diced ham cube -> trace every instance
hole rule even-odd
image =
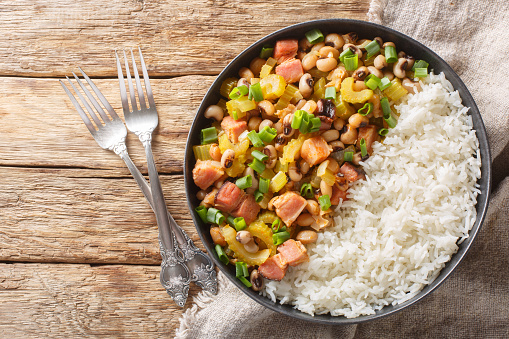
[[[247,225],[253,222],[256,218],[260,210],[260,206],[256,202],[254,196],[251,194],[245,194],[243,198],[238,205],[236,209],[230,213],[235,217],[243,217]]]
[[[341,165],[340,171],[348,181],[352,182],[356,181],[360,179],[365,179],[365,174],[363,170],[355,167],[346,161],[342,166]]]
[[[298,49],[298,39],[287,39],[285,40],[281,40],[277,41],[275,45],[273,54],[273,58],[277,60],[278,64],[280,64],[287,60],[295,57],[297,53]]]
[[[227,181],[221,187],[217,193],[214,200],[214,204],[216,208],[224,212],[229,213],[235,209],[239,204],[243,198],[246,193],[234,184],[234,183]]]
[[[309,261],[309,257],[306,249],[303,244],[299,241],[295,241],[294,239],[289,239],[279,246],[278,246],[277,250],[282,257],[284,262],[291,266],[296,266],[304,262]]]
[[[220,162],[216,161],[208,160],[204,161],[198,160],[195,165],[193,172],[193,179],[196,185],[203,190],[207,189],[211,185],[224,174],[222,167]]]
[[[343,202],[347,200],[348,200],[346,196],[347,196],[347,192],[345,191],[340,190],[338,187],[334,186],[333,187],[332,192],[332,196],[330,199],[331,205],[338,205],[340,201],[340,199],[343,199]]]
[[[299,81],[304,74],[301,61],[297,59],[292,59],[285,61],[275,68],[275,73],[281,76],[285,79],[286,83],[293,83]]]
[[[276,209],[276,213],[283,221],[286,225],[290,226],[295,221],[306,206],[307,202],[306,199],[301,196],[297,193],[292,191],[289,191],[279,196],[274,200],[273,204]]]
[[[228,139],[232,142],[236,143],[239,141],[239,137],[243,132],[247,130],[247,122],[243,120],[234,120],[231,116],[227,115],[228,116],[224,117],[221,123],[221,127],[228,137]]]
[[[378,133],[378,129],[377,126],[373,125],[368,125],[364,127],[360,127],[358,132],[357,147],[360,148],[360,141],[363,137],[365,139],[367,152],[371,155],[373,150],[372,149],[372,144],[376,141],[380,141],[380,137]]]
[[[263,263],[258,267],[258,271],[261,275],[267,279],[280,281],[285,275],[288,265],[282,258],[281,254],[277,254],[271,257],[270,257]]]
[[[323,137],[319,136],[305,140],[301,149],[301,157],[311,166],[317,165],[325,160],[331,153],[332,149],[327,143]]]

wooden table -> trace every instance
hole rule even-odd
[[[183,1],[87,0],[77,1],[55,0],[10,0],[0,4],[0,231],[0,338],[27,337],[34,338],[100,336],[143,337],[173,337],[183,310],[175,306],[159,283],[159,255],[155,217],[121,159],[111,152],[100,149],[87,130],[57,80],[76,71],[78,64],[91,76],[117,111],[121,109],[113,50],[139,46],[143,49],[160,117],[160,124],[155,136],[154,150],[169,210],[197,244],[201,246],[186,205],[182,171],[185,144],[188,131],[200,101],[217,74],[242,50],[266,34],[295,23],[320,18],[346,18],[365,19],[370,0],[214,1],[190,0]],[[134,161],[146,175],[144,151],[134,135],[128,135],[128,147]],[[186,309],[192,304],[192,297],[200,291],[192,285]]]

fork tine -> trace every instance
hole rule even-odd
[[[85,86],[74,72],[72,72],[76,80],[92,104],[96,109],[96,110],[99,114],[105,123],[109,121],[111,121],[110,120],[102,108],[97,101],[90,92]]]
[[[102,124],[96,114],[86,100],[79,91],[74,85],[70,79],[66,76],[67,79],[71,85],[71,86],[80,99],[83,104],[94,121],[98,128],[103,125]]]
[[[152,92],[149,79],[148,73],[140,47],[138,47],[142,69],[147,96],[150,106],[150,108],[155,108],[155,103]]]
[[[81,107],[78,102],[69,90],[65,85],[62,80],[59,80],[60,83],[69,97],[74,106],[78,112],[80,116],[92,135],[94,135],[96,131],[93,125],[88,117]]]
[[[127,76],[129,89],[130,93],[132,110],[135,111],[137,111],[137,107],[135,94],[132,82],[130,71],[128,64],[128,60],[126,55],[125,50],[123,50],[124,56],[125,65],[126,69],[126,74]]]
[[[146,109],[146,105],[144,95],[139,76],[135,61],[134,56],[132,49],[131,48],[131,52],[133,67],[133,72],[135,77],[137,92],[138,90],[138,96],[140,104],[140,109]]]
[[[119,119],[118,115],[116,113],[112,107],[104,96],[93,82],[83,70],[79,67],[78,67],[80,71],[94,92],[102,103],[106,109],[110,114],[110,116],[114,119]]]
[[[117,51],[115,51],[115,53],[117,64],[117,69],[119,82],[121,98],[124,115],[124,116],[128,114],[129,112],[129,104],[125,85],[125,81],[123,75],[122,67],[119,59]]]

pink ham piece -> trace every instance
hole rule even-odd
[[[330,199],[331,205],[338,205],[341,198],[343,201],[343,202],[347,201],[347,192],[341,190],[335,186],[333,186],[332,191],[332,196]]]
[[[306,249],[303,244],[299,241],[295,241],[294,239],[289,239],[279,246],[277,249],[282,258],[284,262],[291,266],[296,266],[304,262],[309,261],[309,257]]]
[[[304,209],[307,203],[306,199],[301,196],[297,193],[292,191],[288,191],[281,195],[276,198],[273,204],[276,209],[276,213],[283,221],[289,227],[297,218]]]
[[[328,144],[323,137],[319,136],[305,140],[301,149],[301,157],[311,166],[317,165],[322,162],[331,154],[332,148]]]
[[[304,74],[301,61],[297,59],[292,59],[285,61],[275,68],[275,73],[281,76],[285,79],[286,83],[293,83],[299,81]]]
[[[231,213],[239,204],[243,198],[245,194],[245,192],[236,186],[234,183],[227,181],[221,187],[215,196],[214,203],[215,207],[220,210],[227,213]]]
[[[367,125],[367,126],[359,128],[358,136],[357,141],[357,148],[360,149],[360,142],[363,137],[365,139],[367,152],[371,155],[373,151],[372,149],[372,145],[375,141],[379,141],[380,139],[377,126],[373,125]]]
[[[258,271],[263,277],[267,279],[280,281],[285,275],[288,265],[283,259],[281,254],[277,254],[271,257],[270,257],[263,263],[258,267]]]
[[[350,164],[350,163],[346,162],[341,166],[340,171],[348,181],[352,182],[356,181],[360,179],[365,179],[365,174],[363,170],[357,168]]]
[[[277,60],[278,64],[280,64],[287,60],[295,57],[297,53],[298,49],[298,40],[294,39],[287,39],[285,40],[281,40],[277,41],[275,45],[273,54],[273,58]]]
[[[256,202],[254,196],[251,194],[245,194],[243,198],[238,205],[236,209],[230,213],[235,217],[243,217],[247,225],[253,222],[256,218],[260,210],[260,206]]]
[[[193,171],[193,179],[195,183],[200,189],[205,190],[210,186],[224,174],[222,167],[220,162],[216,161],[208,160],[204,161],[198,160],[195,165]]]
[[[231,142],[237,143],[239,141],[239,137],[243,132],[247,130],[247,122],[243,120],[234,120],[231,116],[227,115],[229,116],[224,117],[221,123],[221,127],[225,132]]]

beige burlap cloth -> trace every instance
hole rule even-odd
[[[341,326],[328,326],[295,320],[266,309],[247,297],[219,273],[219,292],[217,296],[203,293],[195,298],[195,303],[180,320],[180,327],[175,335],[179,338],[414,338],[418,337],[435,338],[509,338],[509,104],[509,1],[459,0],[421,0],[417,1],[373,0],[368,15],[369,20],[395,29],[412,37],[435,51],[452,66],[466,84],[478,105],[487,129],[492,153],[494,174],[493,187],[488,214],[479,235],[465,259],[441,287],[422,301],[396,314],[374,321],[357,325]]]

